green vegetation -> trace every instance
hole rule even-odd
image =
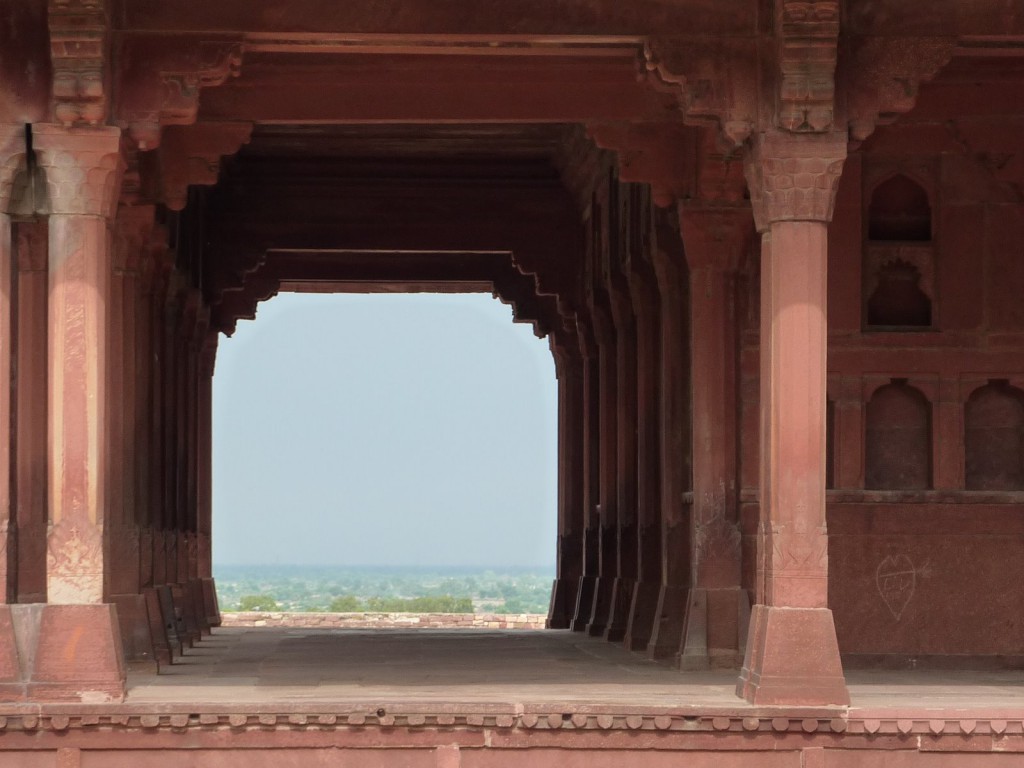
[[[476,570],[467,568],[435,569],[400,568],[348,568],[289,566],[217,566],[215,574],[221,609],[227,611],[316,611],[349,612],[542,613],[547,611],[552,580],[550,572],[539,569]]]
[[[281,610],[273,596],[265,594],[258,594],[256,595],[245,595],[240,598],[238,602],[238,611],[266,611],[271,612]]]

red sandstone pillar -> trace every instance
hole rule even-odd
[[[679,233],[674,224],[675,213],[661,212],[658,216],[653,256],[660,300],[660,361],[659,376],[660,398],[659,443],[660,463],[661,585],[652,633],[646,654],[653,659],[668,658],[678,653],[683,632],[690,575],[690,535],[687,494],[690,480],[690,388],[687,275]]]
[[[111,268],[110,235],[108,229],[118,194],[122,169],[119,128],[69,129],[44,124],[34,128],[34,145],[44,174],[51,213],[49,221],[49,519],[47,589],[50,604],[31,619],[38,622],[38,639],[29,695],[38,698],[123,698],[125,670],[115,608],[104,602],[110,574],[108,539],[109,510],[106,484],[108,453],[106,428],[108,383],[107,354]]]
[[[735,274],[747,249],[752,226],[750,211],[744,206],[699,206],[683,203],[679,212],[686,259],[689,265],[691,314],[693,489],[691,585],[679,665],[686,670],[712,666],[734,668],[741,662],[749,616],[749,598],[741,586],[741,541],[738,526],[737,437],[737,344],[735,312]]]
[[[628,284],[623,275],[617,274],[611,280],[612,315],[615,326],[616,350],[616,442],[615,446],[617,523],[615,536],[617,548],[615,578],[604,637],[613,642],[622,642],[625,637],[636,580],[637,560],[637,356],[637,327]]]
[[[14,310],[12,276],[14,269],[14,253],[11,221],[5,201],[0,211],[0,603],[9,603],[15,601],[17,594],[16,514],[11,502],[10,473],[8,469],[11,459],[11,392],[9,384],[11,377],[13,329],[12,318]],[[4,137],[0,133],[0,143],[4,142]],[[0,161],[8,159],[0,155]],[[0,641],[6,641],[6,637],[0,637]]]
[[[48,225],[45,220],[19,223],[16,243],[18,264],[17,295],[16,455],[15,459],[18,569],[17,580],[17,602],[22,603],[46,603],[47,469],[47,366]]]
[[[593,604],[587,629],[588,634],[598,636],[604,633],[611,609],[618,566],[617,534],[618,530],[617,501],[617,420],[618,400],[616,391],[617,371],[616,334],[609,310],[595,301],[592,314],[598,350],[599,390],[599,435],[598,439],[599,477],[598,533],[599,573],[595,586]]]
[[[660,423],[660,301],[653,267],[649,262],[650,254],[635,254],[631,262],[629,281],[637,327],[636,402],[637,424],[637,579],[631,602],[630,615],[624,642],[628,650],[645,651],[652,636],[661,584]]]
[[[577,315],[577,322],[582,374],[582,421],[581,425],[582,447],[582,478],[581,501],[583,524],[583,556],[582,571],[571,628],[575,631],[585,631],[591,619],[599,574],[600,548],[599,534],[600,522],[598,505],[600,482],[600,452],[599,448],[600,394],[599,354],[590,319],[587,315]]]
[[[846,134],[798,135],[767,133],[757,137],[746,168],[758,229],[762,234],[761,346],[761,456],[757,591],[743,667],[736,693],[754,704],[842,704],[849,703],[831,611],[827,608],[828,586],[825,487],[827,232],[847,143]]]
[[[198,522],[197,527],[198,575],[201,582],[202,598],[206,622],[209,627],[220,626],[221,620],[212,569],[212,415],[213,379],[218,337],[217,332],[207,329],[200,351],[197,454],[197,507]]]
[[[136,436],[140,428],[137,400],[139,395],[137,349],[138,328],[138,271],[154,222],[154,207],[144,206],[120,206],[115,226],[114,269],[109,309],[117,321],[112,326],[109,367],[111,388],[109,401],[111,518],[111,542],[112,562],[109,599],[117,606],[126,659],[135,662],[156,662],[145,598],[142,592],[142,551],[137,498],[138,490],[137,451]]]
[[[557,575],[553,588],[547,624],[548,628],[570,628],[583,569],[583,539],[584,509],[581,503],[582,479],[582,453],[583,381],[580,356],[575,344],[565,344],[562,338],[552,343],[558,382],[558,430],[559,480],[558,514],[559,518]]]

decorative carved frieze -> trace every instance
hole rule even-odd
[[[824,134],[787,134],[780,132],[766,132],[757,136],[746,158],[745,168],[757,231],[765,231],[772,222],[802,220],[829,222],[833,214],[836,192],[847,150],[847,138],[845,133],[835,132]]]
[[[778,90],[777,125],[784,130],[794,132],[822,132],[830,130],[834,122],[835,75],[839,29],[839,4],[837,0],[783,0],[776,3],[778,48],[778,60],[780,75]]]
[[[49,532],[47,544],[47,557],[48,599],[52,604],[101,602],[103,598],[103,527],[70,517],[57,523]]]
[[[105,0],[49,0],[48,7],[51,58],[53,69],[52,91],[53,103],[53,118],[62,125],[99,125],[106,121],[108,102],[108,89],[105,82],[107,50],[107,12]]]
[[[848,108],[851,138],[857,141],[865,140],[879,124],[887,124],[908,111],[915,105],[921,83],[931,80],[952,58],[956,43],[955,38],[943,37],[873,37],[857,39],[852,43],[848,67],[844,67],[844,77],[849,95]]]
[[[115,213],[124,167],[121,151],[121,130],[111,127],[72,129],[51,125],[36,125],[33,130],[33,141],[38,163],[45,177],[46,185],[45,209],[51,214],[83,214],[110,217]]]

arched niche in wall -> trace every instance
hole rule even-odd
[[[901,173],[890,176],[874,187],[868,203],[864,270],[865,326],[870,329],[905,330],[928,328],[934,326],[934,251],[932,241],[932,210],[928,194],[923,186],[907,175]]]
[[[1002,380],[995,380],[971,393],[965,407],[965,476],[967,490],[1024,490],[1024,392]]]
[[[866,407],[865,464],[865,484],[867,489],[886,490],[918,490],[931,488],[931,406],[924,394],[904,381],[895,379],[874,392]]]

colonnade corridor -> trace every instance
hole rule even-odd
[[[1024,304],[1024,6],[1005,0],[483,0],[465,4],[426,0],[0,0],[0,383],[0,761],[24,768],[312,765],[421,768],[756,766],[767,768],[1008,768],[1024,751]],[[223,627],[212,573],[212,383],[221,340],[278,292],[489,292],[549,346],[557,382],[557,565],[545,632],[405,635]]]

